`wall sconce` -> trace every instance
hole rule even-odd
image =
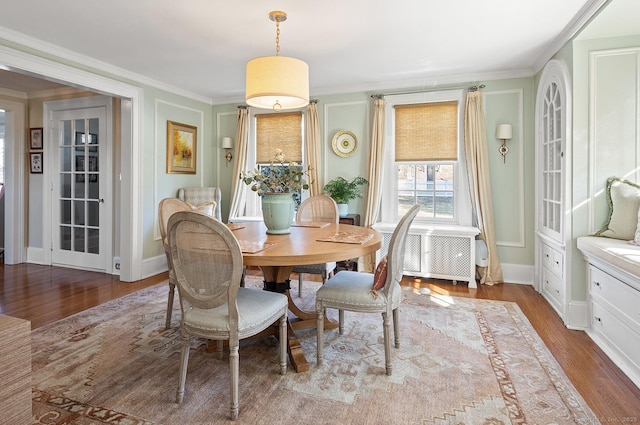
[[[222,140],[222,148],[226,150],[225,158],[228,166],[228,163],[231,162],[231,161],[233,157],[230,151],[233,147],[233,139],[230,137],[223,137]]]
[[[503,158],[503,163],[506,163],[506,155],[509,149],[506,145],[506,141],[512,139],[512,124],[498,124],[496,128],[496,138],[503,141],[499,151]]]

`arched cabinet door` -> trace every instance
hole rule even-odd
[[[569,300],[566,296],[571,293],[567,285],[570,280],[567,274],[570,269],[567,264],[568,260],[566,249],[569,236],[571,216],[568,211],[570,189],[568,185],[569,165],[568,156],[571,146],[570,140],[571,128],[571,98],[568,67],[561,60],[552,60],[546,66],[542,73],[536,97],[536,254],[536,287],[564,320]]]

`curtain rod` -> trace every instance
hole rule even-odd
[[[375,94],[371,95],[372,98],[382,98],[386,96],[412,94],[440,91],[447,91],[465,89],[472,92],[482,89],[486,87],[484,84],[475,84],[470,86],[466,86],[448,87],[439,89],[437,88],[418,90],[400,92],[396,92]]]

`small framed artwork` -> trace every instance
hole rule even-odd
[[[43,167],[42,154],[43,153],[40,152],[36,153],[30,153],[30,172],[35,174],[39,174],[43,173]]]
[[[35,150],[42,150],[43,148],[43,128],[30,128],[30,149]]]
[[[167,121],[167,153],[166,172],[170,174],[196,174],[196,163],[197,129],[196,127],[171,121]]]

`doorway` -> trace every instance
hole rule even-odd
[[[46,102],[44,106],[46,120],[45,129],[48,157],[45,158],[49,172],[45,179],[50,189],[50,198],[42,204],[50,207],[49,221],[43,223],[45,238],[50,241],[50,260],[49,264],[112,273],[113,243],[112,153],[114,145],[112,134],[111,111],[112,105],[111,98],[104,96],[91,97],[60,101]]]

